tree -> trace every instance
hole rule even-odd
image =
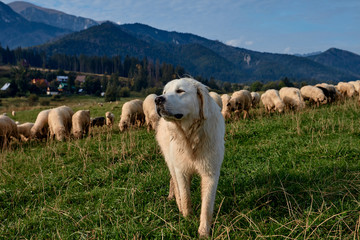
[[[251,84],[250,89],[252,92],[260,91],[262,89],[263,85],[260,81],[255,81],[255,82]]]

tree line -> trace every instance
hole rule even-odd
[[[161,63],[157,60],[154,61],[147,58],[140,59],[126,55],[123,60],[121,56],[97,56],[75,55],[71,56],[63,54],[56,54],[48,57],[45,52],[39,52],[33,49],[25,49],[19,48],[12,50],[0,47],[0,65],[7,65],[18,66],[12,68],[10,79],[11,79],[11,88],[6,92],[0,94],[3,96],[24,96],[30,93],[39,94],[44,94],[46,90],[47,86],[39,84],[30,84],[31,79],[38,78],[46,79],[52,89],[56,89],[59,83],[55,80],[57,76],[69,76],[68,80],[67,93],[78,93],[79,88],[88,94],[99,95],[104,92],[106,101],[113,101],[122,97],[129,96],[131,91],[142,92],[145,94],[152,93],[160,94],[163,87],[170,80],[187,75],[191,75],[181,66],[174,66],[165,62]],[[192,76],[199,81],[207,85],[210,89],[219,93],[230,93],[244,88],[253,91],[259,91],[271,88],[280,88],[283,86],[294,86],[290,79],[286,78],[264,84],[258,81],[248,86],[242,84],[225,82],[219,81],[213,78],[208,79],[201,76]],[[84,83],[75,82],[75,77],[81,73],[93,73],[88,75]],[[34,70],[30,67],[49,69],[57,69],[57,71],[43,70]],[[94,74],[101,74],[101,76]]]

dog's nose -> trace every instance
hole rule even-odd
[[[166,99],[164,98],[166,97],[160,96],[159,96],[155,98],[155,101],[156,105],[159,105],[164,103]]]

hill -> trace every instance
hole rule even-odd
[[[15,48],[19,46],[24,47],[32,46],[42,44],[56,37],[69,33],[71,31],[67,30],[58,28],[41,23],[30,22],[15,12],[7,5],[0,1],[0,42],[2,46],[11,48]]]
[[[360,80],[360,55],[355,54],[351,52],[342,50],[336,48],[332,48],[322,53],[316,55],[310,56],[308,58],[323,65],[336,68],[341,69],[353,74],[357,75]]]
[[[88,18],[73,16],[75,15],[70,15],[63,12],[51,9],[45,8],[40,7],[30,3],[22,1],[16,1],[8,4],[13,10],[22,16],[29,21],[43,23],[53,26],[58,28],[67,29],[71,31],[78,31],[83,30],[95,25],[99,24],[98,22]]]
[[[218,41],[209,40],[192,34],[164,31],[142,24],[130,24],[118,25],[108,22],[80,32],[71,34],[51,43],[38,47],[51,55],[58,53],[70,54],[109,55],[134,56],[140,58],[146,57],[150,59],[182,66],[192,75],[201,75],[208,78],[213,77],[222,81],[239,82],[251,82],[257,80],[264,82],[277,80],[283,77],[291,78],[297,81],[307,80],[328,81],[337,82],[341,80],[353,80],[357,78],[356,74],[320,64],[307,58],[290,55],[265,53],[258,52],[226,45]]]

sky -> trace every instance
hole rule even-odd
[[[353,52],[360,55],[360,0],[94,0],[90,1],[80,0],[28,0],[33,4],[43,7],[59,10],[69,14],[85,17],[100,21],[109,20],[119,24],[130,23],[143,23],[162,30],[190,33],[214,40],[218,40],[226,44],[251,50],[263,52],[293,54],[297,53],[302,54],[326,50],[333,47]],[[14,0],[1,0],[7,4]]]

